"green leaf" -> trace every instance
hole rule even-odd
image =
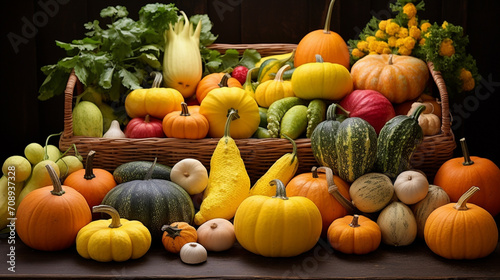
[[[105,89],[110,89],[112,85],[112,80],[114,72],[114,67],[110,67],[105,69],[104,70],[100,76],[99,83],[99,85]]]
[[[201,25],[200,41],[200,45],[203,46],[207,46],[211,44],[216,40],[218,36],[214,35],[211,31],[213,25],[208,16],[209,15],[203,14],[199,14],[201,15],[194,15],[190,17],[190,22],[193,23],[193,27],[196,28],[197,24],[201,20],[202,27]]]
[[[221,55],[220,58],[222,61],[222,63],[223,69],[227,69],[236,66],[239,62],[239,53],[237,50],[233,49],[230,49],[226,50],[225,54]]]
[[[142,53],[139,57],[140,60],[147,64],[156,69],[161,70],[162,66],[162,65],[158,59],[157,58],[157,57],[152,54],[144,53]]]
[[[139,52],[153,52],[155,56],[159,57],[162,50],[159,45],[145,45],[141,47],[140,46]]]
[[[108,7],[101,10],[100,15],[103,18],[109,17],[112,18],[122,18],[128,16],[128,12],[125,6],[117,6],[115,7]]]
[[[39,93],[38,100],[44,101],[61,94],[65,91],[69,76],[71,71],[63,67],[59,67],[56,65],[42,66],[42,70],[47,76],[39,89]]]
[[[169,24],[177,22],[177,14],[178,8],[173,3],[167,4],[163,4],[157,3],[155,4],[148,4],[142,7],[139,12],[139,20],[144,23],[146,27],[151,28],[162,34],[162,31],[168,29]]]
[[[258,61],[260,61],[261,57],[260,53],[256,50],[254,49],[246,49],[243,54],[241,59],[240,60],[239,65],[241,65],[246,67],[249,69],[253,68]]]
[[[140,82],[136,76],[127,70],[122,68],[118,72],[120,78],[122,78],[122,84],[126,87],[133,90],[136,89],[141,88],[140,83]]]

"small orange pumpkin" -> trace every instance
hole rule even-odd
[[[485,257],[492,253],[496,249],[498,242],[498,229],[493,216],[484,209],[474,204],[467,202],[480,188],[473,186],[461,196],[457,203],[449,203],[436,209],[430,214],[425,223],[424,234],[425,241],[430,249],[438,255],[448,259],[475,259]]]
[[[197,231],[194,227],[189,224],[185,222],[175,222],[169,225],[164,225],[161,229],[163,232],[162,239],[162,243],[165,249],[169,252],[177,254],[186,243],[193,242],[197,242],[198,236]]]
[[[205,76],[198,84],[196,90],[196,98],[200,105],[202,101],[210,91],[217,88],[228,87],[235,87],[244,88],[241,84],[236,78],[232,78],[229,73],[212,73]]]
[[[209,125],[208,121],[205,116],[201,115],[199,112],[199,108],[193,112],[189,111],[187,103],[183,102],[181,104],[182,110],[172,112],[166,115],[162,122],[163,131],[167,137],[170,137],[184,139],[200,139],[205,138],[207,134],[209,129]]]
[[[475,204],[487,210],[491,215],[496,216],[500,211],[500,170],[495,163],[488,159],[475,156],[470,156],[466,143],[465,138],[460,139],[463,156],[463,158],[454,158],[447,161],[439,168],[434,178],[434,184],[440,186],[449,196],[451,202],[457,202],[461,195],[468,190],[472,186],[476,186],[482,190],[471,198],[470,202]]]
[[[381,230],[377,223],[362,215],[355,214],[353,215],[349,215],[339,218],[332,222],[328,229],[327,237],[330,244],[334,249],[346,254],[366,254],[375,251],[379,246],[381,242]]]

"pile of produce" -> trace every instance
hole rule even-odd
[[[79,136],[113,138],[167,137],[185,139],[219,138],[208,166],[189,156],[168,167],[153,161],[132,161],[121,165],[111,172],[92,165],[99,152],[90,151],[84,163],[74,147],[75,156],[68,156],[52,145],[32,143],[26,147],[24,156],[13,156],[4,161],[0,183],[2,228],[7,228],[8,218],[17,217],[16,227],[20,239],[28,246],[38,250],[57,251],[76,245],[76,252],[84,258],[103,262],[136,259],[145,255],[151,246],[161,246],[190,265],[206,261],[210,252],[227,251],[237,242],[252,253],[268,257],[287,257],[299,255],[313,248],[320,238],[326,238],[334,249],[347,254],[368,254],[382,245],[405,247],[421,237],[434,253],[448,259],[474,259],[484,257],[496,250],[499,232],[493,216],[500,214],[500,169],[488,159],[470,156],[464,138],[462,144],[463,158],[451,159],[441,166],[432,182],[423,172],[411,168],[411,157],[426,135],[440,134],[441,104],[425,93],[429,78],[429,69],[423,59],[399,53],[368,54],[351,65],[348,44],[329,28],[332,0],[325,29],[308,33],[291,53],[262,57],[253,49],[240,54],[229,49],[224,56],[203,46],[215,40],[205,16],[188,17],[171,5],[148,5],[141,9],[139,22],[130,21],[123,6],[105,9],[101,15],[113,18],[109,31],[101,29],[97,21],[88,25],[90,37],[70,44],[58,43],[69,51],[78,51],[76,55],[44,70],[56,81],[73,69],[87,90],[77,98],[73,111],[73,132]],[[274,162],[255,183],[251,181],[235,138],[285,138],[294,148]],[[308,137],[318,166],[309,166],[311,172],[297,174],[299,163],[295,140]],[[107,111],[108,101],[123,102],[123,113]],[[57,93],[50,79],[42,87],[42,96]],[[128,41],[101,40],[119,31]],[[46,205],[54,211],[35,211]],[[119,56],[123,64],[112,63]],[[117,91],[128,87],[125,95]]]

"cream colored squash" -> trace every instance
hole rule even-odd
[[[394,194],[394,187],[389,177],[381,173],[368,173],[361,176],[352,183],[349,189],[350,196],[355,207],[361,211],[367,213],[373,213],[379,211],[391,202]]]
[[[394,189],[397,196],[400,201],[404,203],[409,205],[414,204],[424,199],[427,194],[429,188],[429,184],[427,179],[421,172],[408,170],[403,172],[398,175],[394,183]]]
[[[411,244],[416,239],[417,229],[417,224],[412,211],[407,205],[401,202],[392,202],[381,211],[377,219],[377,223],[381,229],[382,235],[382,242],[385,244],[395,246],[405,246]]]
[[[221,218],[215,218],[206,222],[199,226],[197,230],[198,238],[198,242],[202,245],[209,251],[224,251],[230,249],[234,244],[236,240],[233,224],[229,221],[225,219]]]
[[[189,242],[184,245],[181,249],[179,254],[182,261],[183,262],[189,264],[198,264],[206,261],[207,259],[207,251],[201,244],[194,242]]]
[[[426,197],[417,203],[411,206],[413,212],[417,223],[417,237],[424,238],[424,230],[426,221],[431,212],[439,207],[444,205],[450,203],[450,199],[447,193],[440,187],[436,185],[430,184]]]
[[[171,181],[177,184],[183,188],[191,195],[199,194],[204,191],[207,186],[208,182],[208,173],[206,168],[199,160],[191,158],[185,158],[176,163],[172,168],[170,175]]]

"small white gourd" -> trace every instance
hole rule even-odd
[[[111,123],[109,128],[103,136],[103,138],[126,138],[126,137],[123,131],[121,130],[119,122],[117,120],[113,120]]]
[[[426,197],[429,188],[429,184],[427,178],[421,173],[417,171],[408,170],[399,174],[396,179],[394,183],[394,189],[397,196],[400,201],[404,203],[409,205],[414,204],[420,201]]]
[[[189,264],[198,264],[206,261],[207,259],[207,250],[200,244],[196,242],[190,242],[188,243],[187,243],[181,248],[180,253],[180,257],[182,262]]]
[[[191,158],[186,158],[177,162],[172,168],[170,173],[170,177],[171,181],[177,184],[187,191],[191,195],[199,194],[204,191],[207,186],[208,182],[208,172],[206,168],[199,160]]]

